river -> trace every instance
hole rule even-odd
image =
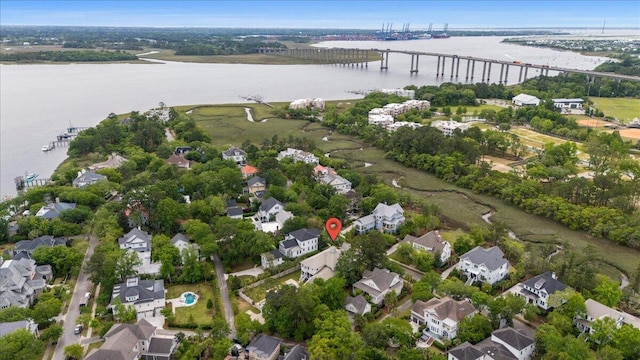
[[[180,63],[176,62],[140,64],[76,64],[0,65],[0,197],[12,196],[16,193],[13,178],[28,173],[38,173],[41,178],[49,177],[66,156],[66,148],[58,148],[44,154],[40,149],[71,124],[75,126],[94,126],[111,112],[122,113],[134,110],[145,111],[163,102],[168,105],[244,103],[240,96],[259,94],[267,101],[286,101],[298,98],[317,97],[328,99],[345,99],[358,97],[347,91],[366,89],[402,87],[409,84],[424,85],[450,81],[449,77],[435,78],[436,59],[420,57],[419,74],[409,75],[411,56],[392,54],[389,60],[389,70],[379,71],[379,62],[371,62],[368,68],[358,68],[333,65],[264,65]],[[326,47],[374,48],[437,52],[502,60],[518,60],[524,63],[543,64],[590,70],[607,59],[600,57],[589,57],[567,52],[499,43],[503,37],[456,37],[447,39],[378,42],[374,41],[340,42],[327,42],[316,45]],[[509,83],[516,83],[518,75],[516,69],[511,69]],[[492,80],[498,79],[500,69],[495,65],[492,70]],[[480,78],[482,68],[476,64],[476,81]],[[464,73],[466,64],[462,60],[460,74]]]

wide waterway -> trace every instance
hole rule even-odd
[[[328,99],[343,99],[359,97],[347,91],[367,89],[401,87],[409,84],[424,85],[449,81],[450,62],[447,62],[447,76],[440,78],[435,77],[436,58],[420,57],[419,74],[409,75],[411,56],[394,54],[389,58],[389,71],[379,71],[379,62],[370,63],[368,69],[330,65],[264,65],[180,63],[144,64],[0,65],[0,197],[15,195],[14,177],[28,173],[38,173],[41,178],[49,177],[66,156],[66,148],[58,148],[45,154],[40,149],[71,124],[75,126],[94,126],[111,112],[122,113],[134,110],[145,111],[158,105],[161,101],[170,106],[193,104],[218,104],[243,102],[240,96],[260,94],[267,101],[286,101],[298,98],[317,97]],[[600,57],[588,57],[574,53],[499,43],[503,37],[461,37],[444,39],[378,42],[373,41],[321,43],[317,46],[361,48],[387,48],[401,50],[426,51],[528,63],[590,70],[607,59]],[[518,72],[514,67],[509,73],[509,83],[517,82]],[[482,65],[476,62],[476,82],[481,78]],[[492,66],[492,80],[497,80],[500,67]],[[465,61],[460,62],[460,74],[465,74]]]

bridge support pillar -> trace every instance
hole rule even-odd
[[[418,73],[418,69],[419,55],[416,54],[412,54],[411,57],[411,67],[410,72],[411,74],[416,73]],[[414,66],[414,57],[415,59],[415,69]]]
[[[499,82],[497,83],[502,84],[504,72],[504,64],[501,64],[500,74],[499,81]]]
[[[483,84],[486,78],[486,72],[487,62],[484,62],[483,65],[482,80]]]
[[[487,78],[487,82],[490,82],[491,68],[492,64],[490,61],[488,64]]]
[[[469,78],[469,73],[471,61],[469,60],[467,60],[466,73],[465,80],[468,80]]]
[[[459,56],[458,58],[454,58],[454,60],[458,60],[455,62],[457,62],[456,67],[456,72],[455,77],[458,78],[459,74],[460,60]]]
[[[505,75],[504,80],[504,84],[507,84],[509,71],[509,66],[510,65],[506,64]]]
[[[436,76],[437,78],[440,74],[440,65],[441,57],[439,56],[437,56],[437,65]]]
[[[523,67],[521,65],[520,68],[518,80],[519,83],[522,82]]]
[[[388,51],[384,51],[382,52],[381,53],[381,63],[380,70],[387,70],[388,68],[388,59],[389,53]]]
[[[549,69],[546,69],[545,72],[545,76],[549,76]]]
[[[475,67],[475,60],[473,60],[472,63],[471,77],[472,81],[474,79]]]
[[[368,68],[368,64],[369,52],[368,50],[365,50],[365,60],[364,58],[365,63],[364,64],[365,68]]]
[[[450,78],[453,78],[454,74],[454,67],[456,62],[456,58],[452,58],[451,69],[450,74]]]
[[[523,81],[524,80],[528,79],[527,78],[528,68],[528,66],[525,66],[524,77]]]

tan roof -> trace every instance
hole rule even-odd
[[[467,300],[456,301],[448,297],[441,298],[443,299],[433,298],[426,302],[424,306],[424,310],[434,313],[439,319],[443,320],[448,318],[459,323],[462,319],[476,311],[475,307]]]
[[[419,245],[423,246],[427,248],[432,248],[434,253],[437,252],[442,252],[446,245],[446,242],[442,238],[438,231],[432,231],[417,238],[410,235],[406,235],[405,239],[412,243],[415,243]]]
[[[598,319],[606,316],[611,318],[615,320],[619,319],[622,315],[622,313],[618,311],[600,303],[592,299],[587,299],[585,302],[586,312],[589,316],[595,318],[593,319]]]

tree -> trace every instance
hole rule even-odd
[[[191,283],[195,283],[201,280],[204,277],[202,265],[198,260],[198,255],[195,249],[188,247],[182,250],[183,265],[181,277],[184,282]]]
[[[52,341],[53,343],[57,343],[58,339],[62,336],[63,332],[63,330],[62,326],[58,325],[51,325],[40,333],[40,339],[43,341],[47,342]]]
[[[592,334],[590,336],[590,340],[598,347],[602,347],[607,345],[612,342],[616,332],[618,331],[616,324],[616,320],[609,317],[602,317],[591,322],[591,326],[593,330]]]
[[[40,324],[43,323],[47,323],[54,317],[60,313],[62,309],[62,304],[60,300],[53,297],[45,300],[41,298],[36,304],[33,309],[32,317],[35,322]]]
[[[334,311],[322,314],[320,318],[315,320],[316,331],[309,343],[309,352],[312,358],[318,360],[334,360],[339,359],[344,360],[361,359],[360,353],[363,347],[363,342],[358,333],[352,332],[350,323],[348,317],[344,311]]]
[[[623,354],[625,360],[640,359],[640,330],[628,324],[624,324],[614,335],[613,339],[613,343],[616,349],[620,350]]]
[[[395,291],[389,291],[384,297],[384,304],[387,308],[389,312],[392,312],[395,308],[396,307],[398,302],[397,295]]]
[[[360,279],[364,270],[372,270],[377,267],[383,267],[386,259],[387,236],[377,232],[372,232],[367,234],[355,236],[352,240],[350,249],[342,253],[336,266],[336,270],[344,277],[348,285],[351,285]]]
[[[64,355],[70,358],[78,360],[82,359],[83,351],[84,353],[84,348],[79,344],[71,344],[73,345],[66,346],[64,349]]]
[[[345,279],[339,276],[335,276],[323,282],[320,278],[313,283],[320,288],[318,294],[320,301],[324,304],[328,306],[330,310],[338,310],[344,308],[344,300],[346,296],[344,289],[346,283]]]
[[[596,283],[598,284],[593,291],[595,300],[607,306],[611,307],[615,307],[619,303],[622,296],[622,291],[619,287],[619,284],[606,276],[597,274],[596,277]]]
[[[142,263],[136,251],[131,250],[120,250],[120,257],[117,261],[116,266],[116,276],[122,283],[128,278],[136,276],[137,272],[136,268],[142,264]]]
[[[463,319],[459,324],[458,337],[462,343],[463,342],[467,341],[473,344],[477,343],[488,337],[491,333],[493,329],[489,320],[485,317],[480,315],[474,316],[468,316]]]
[[[30,360],[35,359],[42,349],[41,343],[39,343],[33,334],[28,329],[18,329],[0,338],[0,353],[8,359],[21,360]]]

